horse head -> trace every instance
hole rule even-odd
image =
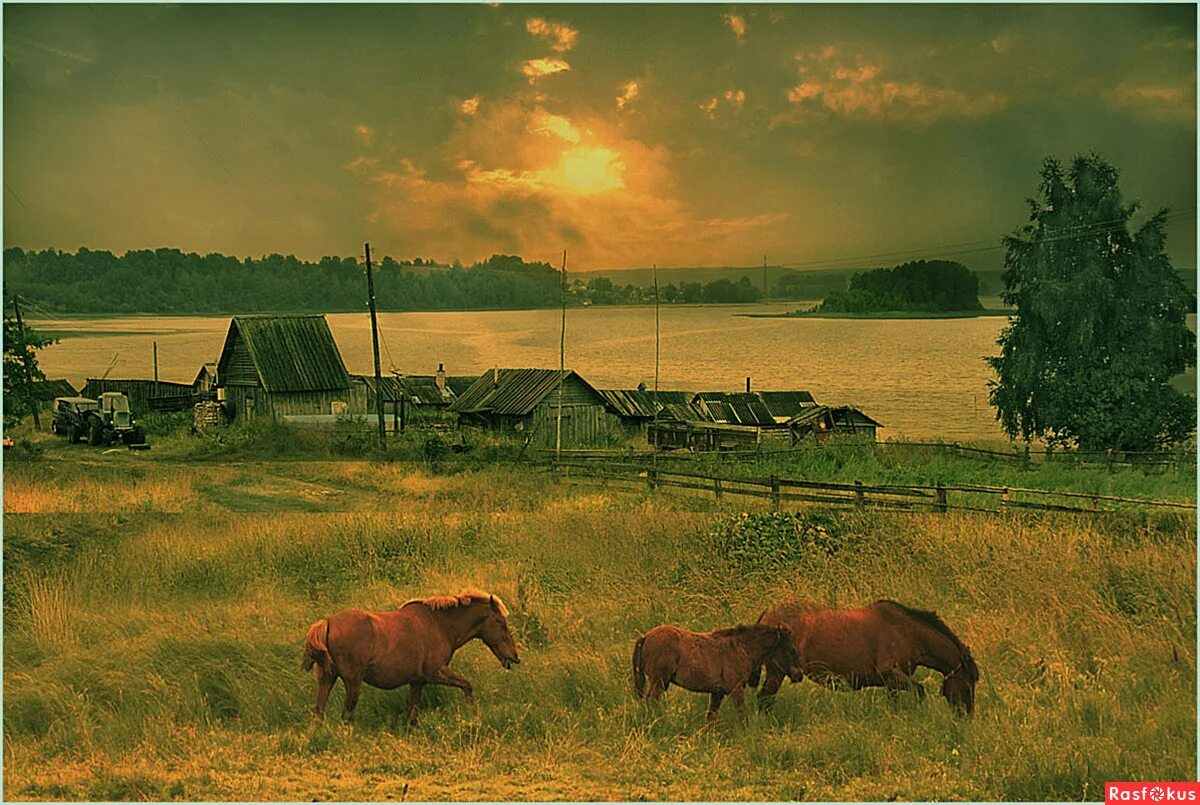
[[[489,610],[479,633],[481,639],[506,670],[520,661],[515,643],[508,628],[507,617],[507,611],[503,603],[493,595],[489,595],[488,600]]]
[[[942,695],[952,705],[959,708],[967,715],[972,715],[974,707],[974,689],[979,677],[979,671],[969,650],[963,646],[959,665],[944,676],[942,687]]]

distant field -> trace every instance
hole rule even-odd
[[[44,439],[45,458],[4,457],[4,793],[6,799],[463,800],[1095,800],[1106,779],[1193,779],[1196,772],[1196,532],[1192,515],[1087,517],[841,513],[805,508],[827,530],[826,548],[798,547],[757,505],[567,484],[509,461],[430,467],[415,461],[300,460],[302,444],[281,444],[274,459],[257,447],[210,446],[184,436],[159,438],[150,453],[106,452]],[[982,671],[974,720],[955,718],[938,694],[938,675],[919,673],[928,698],[830,690],[806,683],[784,687],[772,716],[754,713],[742,727],[727,706],[715,728],[703,728],[704,697],[673,689],[660,712],[641,705],[631,691],[630,650],[639,632],[664,621],[701,629],[753,620],[767,602],[795,595],[849,607],[885,596],[938,611],[971,647]],[[307,624],[343,606],[387,608],[414,596],[456,590],[469,583],[505,597],[523,663],[506,673],[479,644],[461,649],[452,666],[476,685],[474,706],[455,691],[429,687],[421,720],[414,729],[397,725],[408,693],[365,689],[354,726],[339,725],[340,684],[323,723],[312,722],[313,680],[298,667]],[[806,466],[811,474],[989,478],[1033,486],[1052,483],[1174,496],[1195,492],[1195,475],[1056,468],[1021,470],[946,459],[889,468],[828,453]],[[737,557],[715,547],[718,533],[745,542]]]

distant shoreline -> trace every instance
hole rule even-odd
[[[974,311],[886,311],[855,313],[849,312],[817,311],[794,311],[786,313],[742,313],[737,316],[756,318],[800,318],[823,319],[876,319],[885,320],[956,319],[986,317],[1011,316],[1015,314],[1015,310],[990,308]]]

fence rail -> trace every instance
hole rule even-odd
[[[691,452],[687,451],[660,452],[660,460],[681,461],[715,458],[732,461],[751,461],[762,458],[802,454],[810,451],[851,450],[887,452],[915,451],[948,453],[960,456],[1028,464],[1041,461],[1093,466],[1118,467],[1176,467],[1196,467],[1197,454],[1194,448],[1171,451],[1089,451],[1038,449],[1006,451],[965,445],[956,442],[860,441],[848,440],[832,444],[803,444],[791,447]],[[604,459],[622,462],[649,461],[652,450],[629,450],[577,449],[560,451],[563,456],[569,458]],[[554,451],[539,448],[538,453],[548,455]]]
[[[868,484],[860,482],[827,482],[774,476],[753,478],[728,476],[620,462],[604,462],[574,458],[548,461],[550,468],[570,480],[595,481],[651,490],[673,488],[711,492],[719,502],[726,495],[769,499],[776,510],[785,501],[815,502],[854,506],[942,512],[961,511],[1003,513],[1015,510],[1052,511],[1085,514],[1103,514],[1130,508],[1165,508],[1195,511],[1197,504],[1183,501],[1166,501],[1064,491],[964,484],[924,486],[920,485]],[[1079,500],[1089,501],[1089,508],[1070,504]],[[1119,506],[1101,507],[1102,502]]]

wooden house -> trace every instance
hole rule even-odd
[[[851,437],[874,441],[877,429],[884,426],[858,409],[850,406],[840,406],[834,407],[818,405],[806,409],[788,421],[787,426],[792,436],[793,443],[805,438],[816,438],[823,441],[832,437]]]
[[[656,414],[661,418],[666,406],[688,404],[694,393],[686,391],[660,390],[656,392],[640,387],[636,389],[602,389],[597,391],[604,399],[609,412],[617,418],[628,433],[634,435],[645,433],[647,427],[655,420]]]
[[[274,316],[264,315],[233,317],[217,366],[218,398],[224,402],[228,416],[235,422],[247,422],[262,418],[277,419],[291,415],[337,415],[347,410],[351,399],[351,381],[323,314]]]
[[[560,372],[552,369],[494,369],[485,373],[449,406],[449,410],[459,416],[460,423],[484,426],[495,430],[520,434],[538,446],[553,447],[556,441]],[[576,447],[600,444],[624,435],[620,421],[607,407],[605,398],[589,383],[573,371],[567,370],[562,379],[562,445]]]

